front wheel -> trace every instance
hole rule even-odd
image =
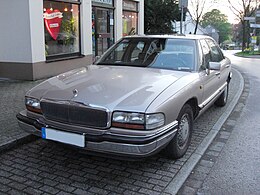
[[[190,143],[192,131],[193,129],[193,112],[191,107],[189,104],[185,104],[181,110],[178,116],[178,128],[177,132],[175,136],[170,142],[165,149],[165,154],[169,157],[175,159],[177,159],[183,156],[186,152]]]
[[[221,107],[225,106],[227,102],[229,89],[229,84],[227,84],[224,90],[217,100],[215,101],[215,105]]]

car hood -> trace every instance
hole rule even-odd
[[[157,69],[151,68],[127,67],[113,66],[100,66],[92,65],[82,68],[73,70],[63,74],[61,74],[46,81],[29,91],[27,95],[41,99],[46,99],[58,101],[71,101],[99,107],[104,107],[111,111],[116,110],[122,110],[144,112],[156,97],[172,84],[191,73]]]

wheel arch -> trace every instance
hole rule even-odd
[[[199,112],[199,110],[198,101],[196,97],[194,97],[192,98],[187,101],[186,102],[184,105],[187,104],[189,104],[191,107],[193,111],[193,117],[194,119],[198,116]]]

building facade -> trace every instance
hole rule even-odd
[[[76,68],[92,63],[95,56],[99,56],[105,52],[112,44],[124,36],[128,35],[144,33],[144,0],[41,0],[37,1],[33,0],[2,0],[0,8],[0,77],[5,78],[28,80],[34,80],[49,77]]]

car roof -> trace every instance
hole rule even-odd
[[[123,38],[172,38],[177,39],[175,38],[180,39],[193,39],[195,40],[208,38],[213,39],[209,36],[205,35],[198,35],[190,34],[186,35],[178,34],[166,34],[162,35],[137,35],[127,36]]]

